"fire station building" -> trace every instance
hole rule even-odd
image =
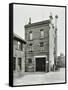
[[[54,71],[56,67],[57,51],[57,20],[58,16],[56,14],[55,19],[55,24],[52,23],[53,19],[52,15],[50,15],[48,20],[46,20],[38,22],[33,23],[31,22],[31,18],[29,18],[29,22],[26,26],[25,24],[25,39],[27,42],[25,50],[25,61],[26,59],[25,64],[25,71],[30,72],[48,72],[52,70]]]

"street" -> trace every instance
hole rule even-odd
[[[22,76],[18,78],[14,78],[14,83],[15,87],[17,85],[27,85],[38,84],[42,84],[55,83],[60,83],[65,82],[65,68],[60,68],[60,70],[59,71],[44,73],[46,72],[24,72],[26,73]]]

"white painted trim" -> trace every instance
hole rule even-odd
[[[37,57],[39,58],[44,57],[48,58],[47,57],[46,55],[43,55],[39,56],[34,56],[34,58],[38,58]]]

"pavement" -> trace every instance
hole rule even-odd
[[[53,72],[47,72],[49,73],[41,72],[26,72],[23,74],[22,75],[22,76],[18,78],[14,78],[14,82],[13,80],[14,86],[21,85],[27,85],[40,84],[44,84],[57,83],[61,83],[65,82],[65,68],[60,68],[60,70]]]

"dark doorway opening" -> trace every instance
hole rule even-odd
[[[46,58],[36,58],[36,71],[43,72],[46,70]]]
[[[19,70],[22,70],[22,58],[18,58],[18,64]]]

